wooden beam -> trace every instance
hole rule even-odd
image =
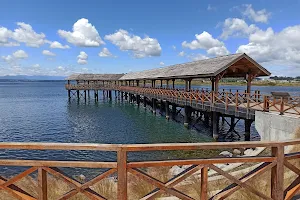
[[[118,189],[117,199],[120,200],[127,200],[127,152],[125,151],[118,151],[117,155],[118,169],[117,167],[118,180],[117,191]]]

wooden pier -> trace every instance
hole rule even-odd
[[[72,75],[66,79],[68,82],[65,87],[68,91],[69,100],[73,97],[86,100],[90,97],[90,92],[92,92],[95,100],[99,101],[99,91],[103,91],[103,97],[112,100],[112,91],[115,91],[115,98],[121,101],[124,99],[128,101],[137,103],[139,106],[142,101],[144,108],[148,103],[152,108],[154,114],[158,107],[165,113],[167,119],[178,114],[177,108],[184,108],[184,125],[188,127],[192,115],[197,118],[202,118],[207,123],[211,122],[213,129],[212,137],[218,138],[218,126],[219,118],[231,117],[229,128],[233,130],[236,123],[236,119],[241,119],[245,120],[245,139],[250,140],[250,127],[255,118],[255,111],[276,112],[283,114],[287,114],[300,116],[300,97],[283,97],[279,98],[271,95],[263,95],[258,91],[251,92],[251,83],[254,78],[261,76],[270,76],[269,72],[246,54],[235,54],[224,56],[203,60],[150,70],[125,74],[86,74]],[[227,77],[242,78],[248,83],[244,91],[243,91],[219,90],[219,83],[222,78],[229,78]],[[192,81],[201,78],[205,78],[210,80],[211,84],[211,89],[193,90]],[[176,84],[176,80],[184,80],[184,87]]]

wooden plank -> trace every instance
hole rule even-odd
[[[190,165],[211,164],[232,163],[237,163],[258,162],[271,162],[275,160],[277,158],[271,157],[236,157],[232,158],[221,158],[201,159],[181,160],[176,160],[156,161],[147,161],[133,162],[129,162],[127,165],[128,168],[133,168],[152,167],[170,166],[179,165]]]
[[[208,185],[208,167],[205,167],[201,169],[201,189],[200,193],[201,191],[200,198],[201,200],[205,200],[207,199]]]
[[[213,170],[220,174],[221,175],[222,175],[231,181],[232,181],[237,184],[253,193],[260,197],[264,199],[272,200],[273,199],[269,197],[253,188],[253,187],[243,182],[226,172],[225,172],[219,168],[213,165],[208,166]]]
[[[263,141],[257,141],[253,142],[250,141],[246,142],[219,142],[197,143],[180,143],[148,144],[124,144],[122,147],[123,150],[130,151],[152,151],[173,150],[194,150],[209,149],[213,149],[234,148],[244,148],[265,147],[272,147],[281,145],[281,143],[280,142],[272,141],[267,142]],[[298,144],[300,144],[300,140],[297,140]]]
[[[272,156],[276,157],[277,164],[276,165],[276,166],[272,168],[271,173],[271,197],[275,200],[282,200],[284,197],[284,173],[284,146],[281,146],[277,147],[273,147],[272,150]]]
[[[118,151],[117,155],[117,159],[118,167],[117,165],[118,183],[117,188],[118,192],[117,196],[118,200],[127,200],[127,152],[125,151]]]
[[[296,167],[290,163],[286,160],[284,160],[284,166],[286,167],[298,175],[300,175],[300,169]]]
[[[176,189],[166,187],[165,184],[158,180],[141,171],[141,170],[129,168],[128,171],[132,174],[147,182],[156,187],[161,188],[159,189],[163,190],[169,194],[177,197],[184,200],[192,200],[194,199],[184,194],[179,191],[175,190]]]
[[[117,173],[117,169],[111,169],[107,171],[94,178],[86,183],[85,183],[80,187],[83,189],[85,189],[95,184],[105,178],[115,173],[116,171]]]
[[[261,174],[269,170],[276,165],[276,161],[272,162],[274,163],[264,163],[255,169],[245,175],[239,179],[240,181],[244,183]],[[242,188],[241,186],[235,183],[233,183],[225,188],[221,191],[212,197],[212,199],[224,199],[228,197],[235,192]]]
[[[115,168],[117,167],[117,163],[115,162],[103,162],[83,161],[57,161],[37,160],[0,160],[0,166],[32,166],[43,167],[41,166],[50,167],[73,167],[92,168]]]
[[[1,185],[4,187],[7,187],[12,184],[18,181],[28,175],[37,170],[37,167],[32,167],[19,174],[10,179]]]
[[[200,170],[205,166],[202,165],[194,165],[186,169],[165,183],[165,186],[169,188],[171,188],[178,184],[196,172]],[[141,199],[139,200],[150,200],[154,199],[159,195],[165,191],[159,189],[155,189],[146,195]]]
[[[106,151],[116,151],[123,145],[115,144],[103,144],[83,143],[36,143],[16,142],[1,142],[0,145],[0,149],[18,149],[39,150],[85,150]]]
[[[38,167],[38,199],[41,200],[45,200],[49,199],[47,197],[47,173],[44,169],[40,167],[39,169]]]
[[[284,193],[285,193],[285,197],[284,200],[288,200],[292,199],[297,192],[298,190],[299,192],[300,186],[300,176],[298,176],[286,189]]]
[[[25,200],[23,199],[30,200],[36,200],[36,198],[35,198],[30,194],[23,190],[17,186],[13,184],[9,185],[8,187],[4,187],[3,185],[7,180],[4,178],[0,176],[0,188],[5,190],[6,191],[10,194],[17,199]]]

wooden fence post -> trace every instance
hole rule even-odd
[[[284,198],[284,155],[284,146],[280,145],[281,146],[273,147],[272,148],[272,156],[276,157],[277,165],[272,168],[271,173],[271,195],[272,199],[277,200],[283,200]]]
[[[281,97],[280,102],[280,115],[283,115],[284,113],[284,104],[283,97]]]
[[[201,170],[201,195],[200,199],[203,200],[207,200],[207,192],[208,176],[208,167],[203,167]]]
[[[39,167],[38,170],[38,200],[47,200],[47,173],[43,168]]]
[[[117,153],[117,169],[118,179],[118,183],[117,187],[118,191],[117,197],[118,195],[118,200],[127,200],[127,152],[120,149]]]

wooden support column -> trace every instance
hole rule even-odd
[[[87,94],[85,89],[84,91],[84,98],[85,102],[87,98]]]
[[[77,90],[77,98],[79,101],[80,97],[80,93],[79,92],[81,91]]]
[[[68,90],[68,98],[71,99],[71,90]]]
[[[219,134],[218,130],[219,122],[218,117],[219,119],[218,113],[213,111],[212,114],[212,125],[213,131],[212,135],[214,139],[217,139]]]
[[[204,114],[204,122],[207,127],[209,126],[209,121],[210,117],[209,119],[209,113],[208,112],[204,112],[203,116]]]
[[[117,153],[117,169],[118,179],[117,188],[118,192],[117,197],[118,200],[127,200],[127,152],[125,151],[119,150]]]
[[[170,117],[169,116],[169,102],[167,101],[165,101],[165,107],[166,119],[170,120],[169,119]]]
[[[163,111],[163,107],[164,105],[163,100],[160,100],[160,112],[162,115]]]
[[[175,79],[172,79],[172,89],[175,89]]]
[[[187,127],[188,127],[190,120],[191,111],[191,107],[187,106],[185,106],[184,109],[184,126]]]
[[[143,98],[143,103],[145,109],[147,105],[147,100],[145,95]]]
[[[172,119],[175,119],[176,115],[176,110],[177,112],[176,105],[175,103],[174,103],[172,103]]]
[[[189,91],[189,82],[186,78],[185,81],[185,91]]]
[[[251,87],[253,76],[251,74],[247,74],[246,76],[247,86],[247,90],[246,91],[247,93],[251,93]]]
[[[87,88],[89,88],[88,91],[88,98],[90,98],[90,87]],[[88,82],[88,87],[90,85],[90,81],[86,81]]]
[[[139,87],[139,80],[136,80],[136,86]]]
[[[132,95],[133,94],[129,93],[129,100],[130,104],[132,101]]]
[[[38,199],[41,200],[45,200],[49,199],[47,197],[47,173],[44,169],[40,167],[39,169],[38,167]]]
[[[215,91],[215,77],[211,77],[210,79],[211,81],[211,91]]]
[[[153,88],[157,87],[156,86],[156,80],[153,80]]]
[[[140,95],[136,95],[136,102],[139,107],[140,104]]]
[[[110,89],[108,92],[109,96],[108,94],[109,98],[110,102],[112,99],[112,91]]]
[[[188,82],[188,91],[191,91],[191,83],[192,79],[189,79]]]
[[[169,89],[169,80],[166,80],[166,88]]]
[[[161,82],[160,86],[162,89],[163,85],[163,80],[160,80],[160,84]]]
[[[152,98],[152,110],[155,115],[156,113],[156,99]]]
[[[250,137],[251,133],[250,134],[251,125],[253,121],[254,120],[246,119],[245,120],[245,141],[250,141]]]
[[[144,87],[146,87],[146,80],[144,80]]]

